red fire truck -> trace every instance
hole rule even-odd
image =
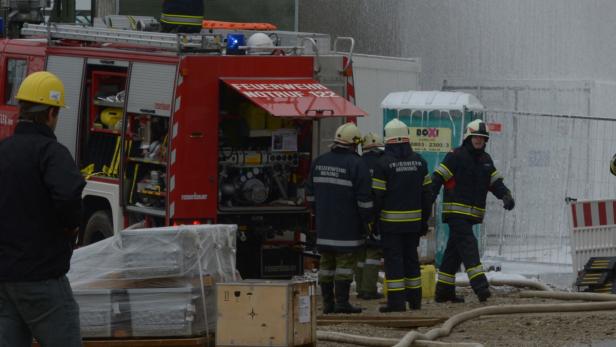
[[[334,128],[350,117],[365,116],[364,112],[346,99],[350,75],[348,65],[350,54],[336,54],[329,51],[329,36],[282,32],[269,35],[279,46],[241,47],[242,36],[223,32],[194,35],[182,35],[68,26],[25,25],[23,32],[32,38],[0,41],[0,93],[5,96],[0,105],[0,138],[11,135],[17,121],[16,90],[26,74],[45,69],[64,80],[68,108],[61,110],[56,134],[59,141],[68,147],[87,180],[84,196],[86,214],[81,238],[86,245],[107,237],[137,222],[150,226],[209,223],[230,223],[238,225],[238,269],[244,277],[286,277],[303,272],[300,247],[309,231],[311,217],[304,200],[304,186],[312,159],[326,148],[326,141],[333,138]]]

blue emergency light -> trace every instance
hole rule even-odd
[[[242,55],[246,52],[238,47],[243,46],[245,45],[245,38],[243,34],[228,34],[227,37],[227,42],[226,53],[229,55]]]

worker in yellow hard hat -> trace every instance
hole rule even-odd
[[[65,93],[62,81],[50,72],[35,72],[24,79],[15,98],[19,101],[19,118],[14,134],[0,142],[0,228],[0,346],[31,347],[33,336],[41,346],[81,346],[79,309],[73,297],[70,285],[65,275],[68,271],[77,229],[81,222],[82,203],[81,196],[85,183],[68,149],[57,141],[54,132],[58,123],[60,109],[65,106]]]

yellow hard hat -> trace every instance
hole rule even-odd
[[[65,107],[64,94],[65,94],[63,82],[55,75],[46,71],[39,71],[28,75],[22,82],[17,93],[16,98],[17,100],[52,106]]]
[[[105,125],[106,127],[110,129],[114,129],[119,120],[123,117],[123,112],[121,108],[106,108],[101,111],[100,117],[101,123]]]
[[[337,143],[349,145],[352,144],[359,144],[361,141],[361,134],[359,130],[355,124],[350,122],[344,124],[337,128],[334,141]]]

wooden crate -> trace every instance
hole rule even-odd
[[[313,281],[255,280],[246,280],[241,282],[225,283],[219,283],[217,289],[217,310],[218,314],[216,334],[216,346],[222,346],[316,346],[316,287]]]

